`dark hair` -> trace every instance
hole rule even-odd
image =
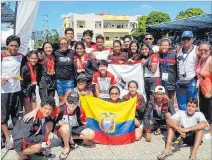
[[[7,37],[6,42],[7,47],[8,46],[10,42],[15,41],[17,42],[19,46],[21,45],[20,38],[20,37],[14,35],[10,35],[12,36]]]
[[[104,65],[108,67],[108,61],[104,60],[99,60],[97,64],[98,69],[100,65]]]
[[[130,35],[126,35],[123,37],[123,41],[124,40],[128,38],[132,41],[132,37]]]
[[[113,47],[115,43],[119,43],[121,47],[122,45],[120,40],[114,40],[113,43]]]
[[[144,38],[148,35],[152,36],[154,39],[153,34],[149,33],[146,33],[144,36]]]
[[[34,50],[31,51],[26,54],[27,59],[28,58],[31,57],[34,53],[39,59],[38,55],[38,51]]]
[[[85,46],[83,42],[79,41],[75,44],[75,52],[76,54],[76,49],[78,45],[81,45],[84,50],[85,50]]]
[[[116,86],[111,86],[109,89],[109,93],[112,91],[110,90],[117,89],[120,95],[120,89]]]
[[[55,102],[54,98],[50,97],[49,97],[42,99],[41,103],[41,107],[44,107],[44,105],[48,105],[52,106],[53,110],[54,109],[56,105]]]
[[[83,36],[88,35],[92,36],[91,37],[92,39],[93,35],[93,31],[91,30],[86,30],[83,32]]]
[[[74,30],[71,28],[66,28],[65,31],[65,35],[68,31],[72,31],[74,34]]]
[[[131,48],[132,44],[136,44],[137,48],[136,54],[137,53],[138,55],[139,48],[139,44],[137,42],[133,41],[129,44],[129,49],[128,56],[129,60],[133,55],[133,52],[132,54]]]
[[[50,44],[52,47],[53,49],[53,47],[52,43],[48,42],[44,42],[42,48],[42,49],[45,54],[44,47],[46,44]]]
[[[132,79],[129,83],[128,81],[128,87],[129,89],[129,85],[132,83],[134,83],[138,89],[138,85],[137,81],[133,80]]]
[[[149,52],[148,57],[152,55],[150,54],[153,54],[154,53],[152,49],[148,44],[144,43],[142,45],[141,43],[140,52],[140,58],[144,58],[145,56],[142,55],[141,52],[143,46],[145,46],[149,48]]]
[[[104,42],[104,37],[102,35],[98,35],[96,38],[96,42],[98,39],[102,39]]]
[[[187,105],[188,103],[192,103],[195,104],[198,108],[198,100],[195,98],[191,98],[187,101]]]

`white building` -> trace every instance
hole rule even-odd
[[[95,42],[95,37],[100,34],[104,36],[105,38],[105,45],[107,46],[111,46],[113,41],[117,39],[123,40],[121,39],[126,35],[131,34],[132,29],[137,27],[137,18],[142,15],[130,16],[117,15],[101,14],[96,14],[92,13],[90,14],[71,14],[67,16],[64,16],[63,21],[63,28],[64,30],[69,27],[73,28],[74,30],[74,39],[79,40],[83,37],[83,32],[88,29],[93,31],[94,35],[92,40]]]

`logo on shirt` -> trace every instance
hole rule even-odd
[[[60,62],[70,62],[72,60],[68,57],[59,57]]]
[[[100,118],[99,124],[100,128],[100,129],[106,133],[113,133],[115,130],[116,123],[115,122],[115,117],[116,117],[115,113],[109,112],[107,113],[103,112],[105,113],[101,113]]]

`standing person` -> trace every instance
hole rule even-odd
[[[124,52],[128,53],[130,48],[129,49],[130,45],[131,41],[132,43],[132,37],[129,35],[125,35],[123,38],[123,42],[124,40],[123,44],[124,42],[123,51]]]
[[[200,57],[199,61],[196,68],[196,73],[198,77],[199,81],[199,97],[200,111],[204,114],[206,118],[209,122],[210,126],[210,132],[205,135],[205,139],[212,139],[212,49],[211,44],[203,42],[199,46],[198,52]]]
[[[128,60],[128,62],[132,62],[132,64],[135,60],[139,60],[140,56],[138,52],[139,52],[139,44],[136,42],[132,41],[129,45]]]
[[[10,139],[8,131],[8,124],[7,124],[10,114],[12,119],[13,125],[15,125],[18,119],[18,118],[23,116],[23,94],[21,90],[20,80],[16,77],[20,75],[21,65],[23,57],[22,53],[18,53],[18,50],[20,46],[20,38],[17,36],[12,35],[8,37],[7,37],[6,41],[7,49],[5,52],[1,53],[1,106],[1,128],[6,139],[5,146],[6,149],[12,149],[13,145]]]
[[[177,67],[176,56],[176,52],[172,51],[171,48],[171,41],[168,39],[161,39],[160,44],[160,52],[159,50],[160,64],[161,81],[163,88],[164,86],[166,90],[169,98],[172,102],[174,105],[174,99],[176,87],[177,75]]]
[[[156,86],[160,85],[160,79],[159,62],[159,58],[157,54],[152,53],[152,51],[148,44],[142,44],[141,49],[141,62],[144,66],[144,76],[145,90],[147,97],[147,101],[154,99],[152,95]]]
[[[40,80],[39,85],[39,92],[41,100],[45,99],[48,97],[53,97],[53,99],[55,95],[56,83],[55,66],[55,59],[53,51],[53,47],[51,43],[49,42],[45,42],[43,45],[42,60],[41,58],[42,67],[42,71]]]
[[[182,42],[182,46],[180,50],[178,51],[177,56],[178,77],[176,93],[178,104],[179,109],[182,110],[186,110],[186,107],[187,101],[189,98],[193,98],[197,99],[197,80],[195,72],[195,64],[196,66],[198,60],[197,53],[197,49],[195,45],[193,43],[193,33],[190,31],[184,31],[182,34],[181,38]]]
[[[148,44],[155,54],[156,53],[159,51],[159,47],[158,46],[153,44],[154,40],[154,38],[152,34],[149,33],[145,34],[144,39],[144,41],[143,39],[144,43]]]
[[[21,85],[24,96],[24,106],[25,112],[26,114],[33,110],[32,109],[36,108],[36,84],[37,86],[40,79],[40,75],[41,67],[38,63],[38,55],[37,51],[31,51],[25,56],[27,57],[27,61],[25,65],[22,67],[21,72],[21,76],[23,79],[23,81],[21,81]]]
[[[61,37],[59,42],[60,48],[59,50],[55,51],[55,62],[56,78],[57,92],[59,97],[59,101],[61,102],[63,101],[63,97],[67,90],[71,89],[75,87],[75,79],[76,75],[75,70],[73,58],[74,56],[74,51],[70,49],[68,49],[68,40],[65,38],[67,37]]]
[[[116,39],[113,43],[113,49],[112,53],[110,53],[109,57],[108,55],[108,60],[111,62],[119,63],[121,64],[127,61],[128,59],[127,53],[121,52],[121,48],[122,46],[121,41],[117,40]]]
[[[92,43],[93,31],[91,30],[85,30],[83,33],[83,42],[85,46],[86,50],[85,49],[86,53],[90,54],[92,51],[96,49],[96,45],[93,41]]]
[[[66,28],[65,31],[65,36],[69,42],[69,46],[68,47],[69,49],[73,49],[74,51],[74,46],[76,43],[76,41],[74,39],[74,30],[71,28]]]
[[[145,137],[147,142],[150,142],[151,140],[150,120],[150,116],[152,109],[151,107],[149,108],[146,107],[146,103],[145,102],[144,97],[137,92],[138,88],[138,83],[135,81],[133,80],[128,83],[128,87],[129,93],[124,96],[122,100],[125,101],[126,101],[132,98],[137,97],[138,100],[136,109],[135,124],[136,128],[135,130],[136,136],[136,140],[140,140],[142,136],[142,133],[145,132]]]

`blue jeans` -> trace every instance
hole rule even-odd
[[[57,90],[58,96],[62,96],[70,89],[74,88],[74,81],[72,80],[56,80]]]

